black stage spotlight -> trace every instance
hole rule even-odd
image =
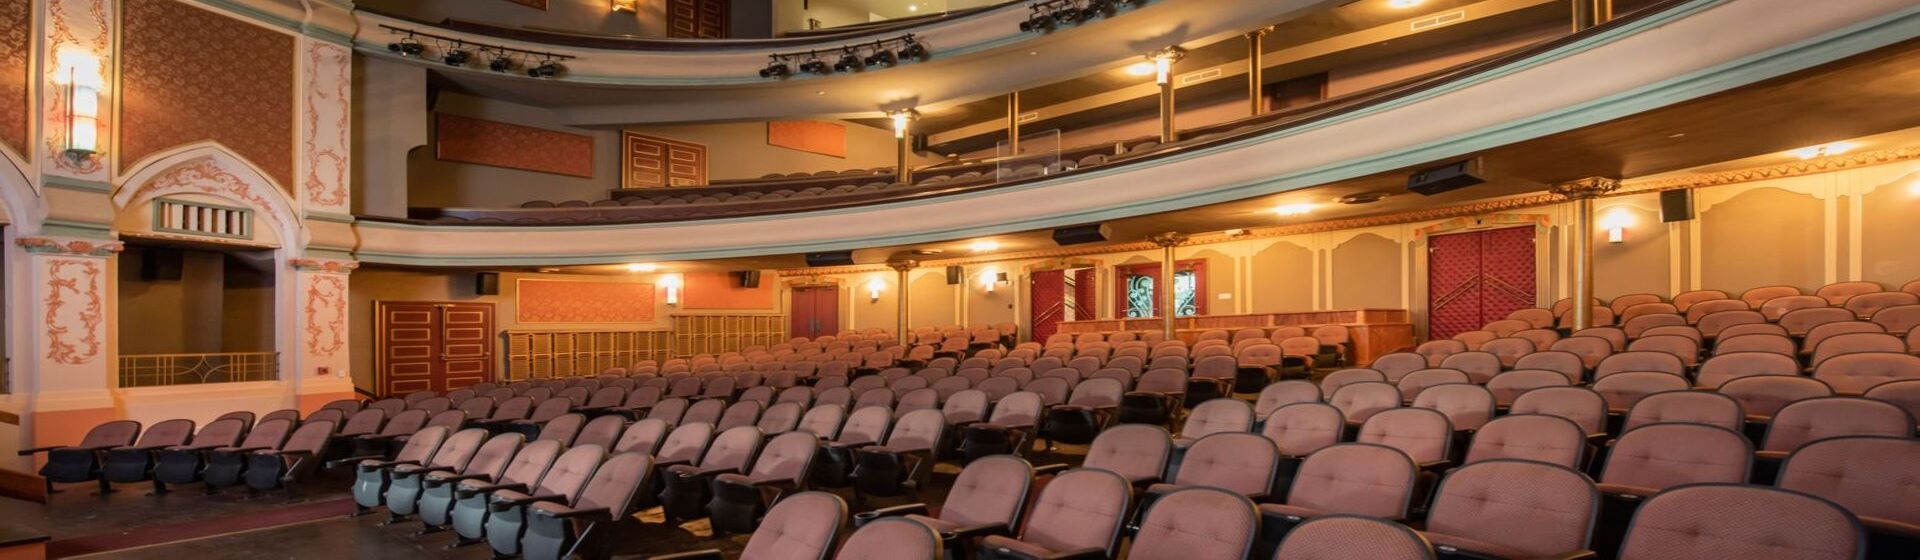
[[[910,34],[902,39],[903,43],[903,47],[898,51],[898,57],[903,60],[913,59],[914,60],[924,59],[928,54],[927,49],[916,41]]]
[[[1079,16],[1079,11],[1074,9],[1070,5],[1054,11],[1049,15],[1056,23],[1063,24],[1071,23],[1077,20]]]
[[[858,55],[852,48],[846,48],[834,66],[835,70],[841,72],[849,72],[853,71],[864,70],[866,65],[863,58]]]
[[[488,68],[495,72],[506,72],[512,69],[514,62],[512,58],[502,53],[494,57],[489,61]]]
[[[425,51],[425,46],[410,36],[399,41],[388,45],[389,50],[402,56],[419,56]]]
[[[1086,7],[1080,9],[1079,18],[1082,21],[1089,21],[1098,17],[1111,17],[1115,12],[1115,6],[1113,0],[1090,0]]]
[[[546,60],[539,65],[528,69],[527,73],[529,77],[540,78],[550,78],[556,76],[562,69],[559,64],[550,60]]]
[[[1039,5],[1032,6],[1033,11],[1027,20],[1021,22],[1020,27],[1021,31],[1050,31],[1056,27],[1056,23],[1050,15],[1042,12]]]
[[[775,57],[766,68],[760,70],[760,76],[764,78],[784,78],[792,74],[792,67],[783,59]]]
[[[471,53],[463,50],[450,50],[443,55],[443,62],[449,66],[459,67],[464,65],[471,59]]]
[[[866,65],[871,66],[880,66],[878,65],[892,66],[898,63],[898,56],[892,51],[876,46],[876,50],[869,56],[865,60]]]
[[[799,65],[799,70],[803,72],[819,74],[825,74],[829,72],[830,68],[827,63],[816,58],[811,58]]]

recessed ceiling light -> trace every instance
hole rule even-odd
[[[1153,62],[1147,62],[1143,61],[1127,66],[1125,70],[1129,75],[1138,76],[1144,76],[1155,75],[1157,68]]]
[[[1672,139],[1677,139],[1686,136],[1686,133],[1682,132],[1683,133],[1674,133],[1666,137]]]
[[[909,12],[917,12],[920,6],[911,4],[906,7]]]
[[[823,90],[818,90],[817,92],[816,90],[816,95],[826,95],[827,92]]]
[[[997,241],[987,240],[973,241],[969,246],[970,251],[977,253],[997,250],[1000,246]]]
[[[548,267],[537,268],[537,272],[546,273],[555,273],[560,272],[560,268]]]
[[[1841,155],[1857,147],[1857,144],[1842,141],[1790,150],[1788,153],[1804,160],[1824,157]]]
[[[648,273],[656,271],[659,267],[653,263],[630,263],[625,266],[626,270],[630,272]]]
[[[1308,203],[1296,203],[1292,204],[1281,205],[1274,208],[1273,212],[1281,216],[1296,216],[1308,214],[1315,209],[1315,205]]]
[[[1410,8],[1418,5],[1424,2],[1424,0],[1388,0],[1388,6],[1395,8]]]

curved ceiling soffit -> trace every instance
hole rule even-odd
[[[201,142],[173,148],[143,159],[124,178],[111,197],[116,214],[169,194],[191,194],[215,197],[256,211],[271,224],[280,248],[293,250],[296,255],[306,244],[309,233],[300,217],[297,202],[264,173],[243,157],[215,142]]]
[[[787,254],[942,241],[1035,230],[1164,212],[1288,191],[1411,166],[1608,121],[1805,69],[1920,36],[1920,8],[1903,0],[1870,0],[1812,9],[1794,0],[1704,0],[1600,34],[1503,70],[1325,123],[1210,147],[1158,160],[1151,166],[1120,166],[1008,188],[916,201],[771,216],[657,224],[523,228],[360,223],[362,261],[424,265],[514,265],[610,263],[631,260],[692,260]],[[1610,68],[1609,80],[1591,80],[1591,68]],[[498,247],[528,248],[516,253],[500,253]]]
[[[911,30],[934,54],[929,60],[864,72],[772,79],[758,77],[772,53],[815,49],[836,53],[848,40],[824,41],[810,46],[702,51],[632,51],[558,47],[446,30],[366,12],[355,12],[359,27],[354,42],[360,53],[435,69],[476,90],[509,98],[560,97],[579,100],[559,111],[566,120],[633,123],[705,120],[738,120],[795,115],[872,116],[881,106],[927,102],[926,107],[955,104],[1123,65],[1164,45],[1208,42],[1242,34],[1252,22],[1274,22],[1337,4],[1342,0],[1282,0],[1222,3],[1215,0],[1158,0],[1118,16],[1044,34],[1019,31],[1028,13],[1025,4],[1013,4],[988,12]],[[433,58],[401,58],[389,52],[386,45],[403,36],[382,28],[382,24],[484,43],[577,56],[558,79],[540,80],[488,71],[483,67],[448,68]],[[635,102],[635,88],[646,89],[645,103]]]

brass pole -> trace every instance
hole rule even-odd
[[[1606,23],[1613,18],[1612,0],[1572,0],[1573,30],[1577,32]]]
[[[1188,236],[1177,232],[1168,232],[1148,237],[1149,241],[1161,247],[1163,251],[1160,280],[1157,287],[1156,298],[1159,302],[1159,311],[1162,321],[1165,340],[1173,340],[1175,336],[1177,309],[1177,296],[1175,286],[1176,264],[1176,247],[1188,240]]]
[[[1171,143],[1178,140],[1176,121],[1174,76],[1173,69],[1175,64],[1184,57],[1185,51],[1176,45],[1155,51],[1148,56],[1149,61],[1155,64],[1156,80],[1159,86],[1159,113],[1161,129],[1160,140],[1162,144]]]
[[[1248,75],[1250,114],[1254,116],[1260,115],[1266,111],[1266,102],[1264,88],[1264,37],[1275,29],[1272,25],[1245,34],[1248,40]]]
[[[1020,95],[1017,90],[1011,92],[1007,95],[1006,116],[1008,151],[1008,156],[1017,156],[1021,153],[1020,142],[1021,135],[1019,119],[1020,109]]]
[[[898,140],[896,165],[897,173],[897,182],[903,184],[912,184],[912,171],[908,165],[908,154],[910,150],[911,134],[901,134]]]
[[[1574,203],[1574,224],[1572,233],[1574,246],[1571,270],[1573,282],[1573,327],[1575,331],[1593,327],[1592,303],[1594,299],[1593,244],[1594,231],[1593,222],[1593,199],[1619,188],[1619,180],[1605,177],[1590,177],[1553,185],[1549,191],[1567,198]]]
[[[887,266],[897,271],[898,294],[897,315],[897,334],[902,346],[910,346],[909,331],[910,317],[909,272],[918,265],[918,261],[908,260],[895,260],[887,262]]]

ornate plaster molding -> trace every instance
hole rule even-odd
[[[124,250],[124,243],[117,241],[94,241],[45,237],[24,237],[16,239],[16,243],[30,253],[38,254],[106,257]]]

